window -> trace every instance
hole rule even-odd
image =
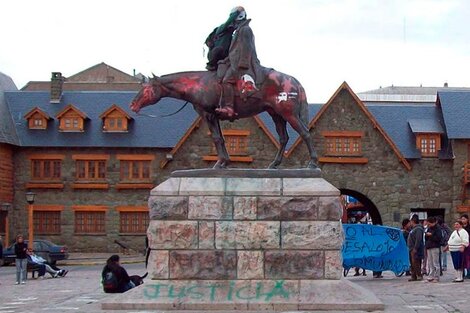
[[[8,212],[6,211],[0,211],[0,233],[4,234],[5,232],[6,234],[6,228]]]
[[[71,207],[75,210],[75,234],[104,234],[106,231],[105,226],[105,222],[106,212],[107,208],[102,206],[75,206]]]
[[[126,112],[117,105],[113,105],[99,117],[103,119],[103,130],[106,132],[124,132],[128,131],[128,122],[131,118]]]
[[[35,108],[25,115],[25,117],[28,121],[28,128],[31,129],[40,129],[42,130],[47,129],[47,121],[52,118],[50,118],[50,116],[37,107]]]
[[[146,233],[149,223],[149,217],[148,208],[144,206],[136,207],[117,207],[116,209],[120,214],[120,233],[139,234]]]
[[[86,181],[91,180],[104,180],[106,177],[106,160],[76,160],[76,176],[77,180],[82,180]]]
[[[121,180],[142,181],[150,181],[150,165],[151,161],[141,160],[136,161],[128,160],[121,160],[120,167],[120,176]]]
[[[84,130],[84,119],[88,118],[84,113],[79,110],[72,105],[69,105],[56,116],[60,121],[59,125],[59,129],[62,131],[80,132]]]
[[[436,157],[438,156],[438,152],[440,149],[440,135],[435,133],[430,134],[426,134],[420,133],[422,134],[417,134],[416,141],[417,148],[420,150],[422,156],[425,157]]]
[[[61,211],[43,211],[35,209],[33,213],[34,232],[38,234],[61,234]]]
[[[35,159],[31,159],[31,178],[34,180],[44,180],[57,181],[61,179],[61,170],[62,160]]]
[[[325,148],[325,155],[330,156],[358,156],[362,155],[362,147],[361,142],[362,132],[352,131],[328,131],[321,133],[325,138],[326,147]]]
[[[72,159],[76,161],[76,174],[75,172],[76,181],[70,186],[74,189],[108,189],[109,185],[106,180],[107,174],[107,162],[109,159],[109,155],[101,154],[78,154],[76,155],[72,155]]]
[[[250,131],[247,130],[230,129],[222,131],[225,141],[225,145],[229,154],[231,162],[252,162],[253,158],[249,156],[248,148],[249,146],[249,139]],[[203,156],[203,160],[208,161],[217,161],[217,152],[214,144],[212,144],[210,152],[208,156]]]

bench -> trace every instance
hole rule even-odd
[[[31,273],[33,279],[37,278],[36,277],[36,274],[39,274],[40,266],[36,264],[32,264],[28,262],[27,265],[27,273]]]

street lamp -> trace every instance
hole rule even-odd
[[[25,195],[27,203],[28,203],[28,235],[29,233],[28,242],[28,247],[32,249],[33,249],[33,242],[34,238],[33,233],[33,206],[36,194],[32,192],[27,192]]]

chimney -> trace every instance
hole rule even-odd
[[[52,72],[51,81],[50,103],[60,103],[62,92],[64,79],[61,73],[59,72]]]
[[[446,88],[448,87],[448,83],[446,81],[444,84],[445,89]]]

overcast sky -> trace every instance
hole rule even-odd
[[[341,0],[247,0],[243,1],[221,0],[131,0],[57,1],[17,0],[13,1],[0,1],[0,26],[1,32],[0,71],[10,76],[20,89],[29,81],[49,80],[52,71],[59,71],[66,77],[99,63],[103,62],[131,74],[135,71],[148,75],[153,72],[157,75],[190,70],[203,70],[206,62],[203,42],[212,29],[226,20],[231,9],[238,5],[244,6],[254,32],[258,56],[263,65],[295,76],[306,88],[309,103],[325,103],[345,80],[356,93],[385,86],[442,86],[446,81],[451,86],[470,86],[470,0],[359,0],[355,1]]]

